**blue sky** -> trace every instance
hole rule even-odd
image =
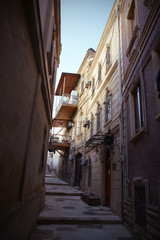
[[[60,58],[60,64],[58,69],[57,80],[58,82],[62,72],[70,72],[75,73],[77,72],[86,53],[89,48],[97,49],[100,40],[106,24],[113,5],[115,0],[61,0],[61,34],[62,50]]]

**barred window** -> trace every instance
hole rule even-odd
[[[105,119],[107,123],[111,118],[111,99],[110,94],[111,96],[110,91],[108,91],[106,97],[106,106],[105,111],[106,109],[106,115],[105,113],[106,118]]]

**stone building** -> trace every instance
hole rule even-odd
[[[59,64],[59,59],[61,48],[60,1],[56,0],[39,1],[33,0],[26,1],[16,0],[17,1],[2,0],[0,4],[0,28],[1,32],[0,43],[0,66],[1,70],[0,79],[0,110],[1,114],[0,123],[0,130],[1,134],[0,143],[0,164],[1,168],[0,181],[0,239],[18,239],[22,240],[27,239],[30,232],[34,226],[38,215],[44,203],[45,188],[44,187],[44,179],[47,151],[49,130],[52,125],[52,117],[53,95],[57,68]]]
[[[58,106],[56,115],[53,121],[53,127],[64,127],[64,134],[70,138],[69,143],[61,144],[61,148],[56,140],[52,144],[51,148],[55,150],[61,149],[64,154],[61,158],[63,164],[63,179],[80,188],[87,193],[91,193],[99,197],[102,205],[109,206],[116,214],[121,215],[121,204],[122,200],[121,191],[121,174],[120,147],[121,143],[120,130],[120,97],[119,84],[121,87],[121,72],[123,63],[121,57],[122,41],[120,21],[121,14],[120,14],[122,3],[119,7],[118,1],[115,1],[111,13],[96,51],[91,48],[87,51],[77,74],[62,73],[56,94],[64,97],[60,102],[60,107]],[[67,94],[71,94],[78,96],[78,102],[72,102],[70,97],[67,104]],[[72,77],[72,82],[68,79]]]
[[[160,216],[159,212],[160,206],[160,152],[159,144],[160,132],[160,100],[158,96],[160,80],[159,74],[160,64],[160,34],[159,30],[160,24],[160,1],[130,0],[126,0],[123,7],[122,17],[123,45],[123,72],[123,97],[125,132],[126,158],[125,165],[125,183],[124,220],[128,225],[132,227],[137,234],[142,239],[160,239]]]

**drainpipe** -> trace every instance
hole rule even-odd
[[[119,113],[119,126],[120,144],[120,197],[121,215],[122,223],[124,222],[123,215],[123,159],[124,161],[123,152],[123,122],[122,113],[123,115],[122,108],[122,87],[121,82],[122,84],[121,75],[121,67],[120,44],[120,34],[119,19],[120,1],[121,0],[119,0],[117,6],[116,10],[117,26],[118,40],[117,44],[118,58],[118,73],[119,91],[119,104],[120,108]]]
[[[82,167],[83,171],[82,176],[82,189],[84,192],[85,186],[85,171],[84,173],[85,167],[84,169],[83,165],[85,162],[86,158],[85,154],[86,140],[86,130],[84,127],[84,131],[83,146],[82,161]],[[86,120],[87,112],[87,89],[85,89],[85,93],[86,91],[85,96],[85,103],[86,101],[85,108],[85,118]]]

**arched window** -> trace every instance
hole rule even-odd
[[[105,111],[106,109],[105,119],[107,123],[111,118],[111,95],[110,91],[107,91],[106,98],[106,106]]]
[[[97,113],[97,131],[99,131],[101,127],[101,111],[100,104],[98,104]]]

